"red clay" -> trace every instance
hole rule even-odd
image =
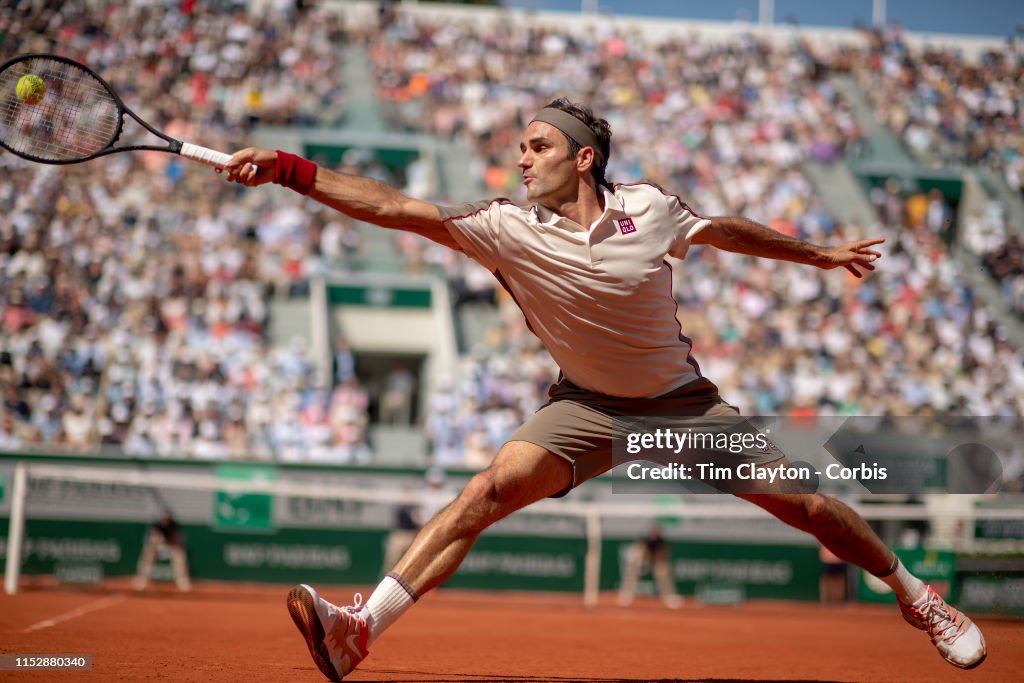
[[[491,594],[444,590],[428,595],[371,648],[371,656],[346,681],[625,681],[786,680],[809,681],[1024,681],[1024,621],[978,618],[989,645],[989,658],[979,669],[963,673],[941,660],[924,634],[906,625],[893,608],[859,605],[826,608],[814,604],[759,602],[736,607],[698,605],[690,601],[681,610],[669,610],[650,600],[628,609],[616,607],[612,596],[603,596],[601,606],[586,610],[577,596],[514,593]],[[180,594],[168,587],[138,595],[130,590],[73,591],[30,587],[15,596],[0,596],[0,651],[7,653],[92,654],[92,672],[0,672],[0,681],[151,681],[219,683],[229,681],[322,681],[284,607],[287,586],[200,585],[192,594]],[[322,595],[339,602],[349,602],[353,589],[319,586]]]

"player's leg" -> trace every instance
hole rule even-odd
[[[618,601],[621,606],[629,606],[633,602],[639,578],[643,568],[645,550],[642,543],[637,541],[630,544],[626,552],[625,563],[618,597]]]
[[[364,606],[359,595],[353,606],[339,607],[319,597],[311,587],[304,585],[293,588],[288,597],[289,612],[306,641],[311,654],[321,671],[332,680],[339,680],[368,655],[368,646],[423,594],[441,583],[454,573],[482,531],[518,509],[564,490],[573,483],[573,464],[539,446],[523,441],[510,441],[504,445],[489,467],[472,478],[457,498],[425,525],[401,560],[376,588]]]
[[[491,525],[515,511],[564,489],[572,480],[572,466],[569,462],[539,446],[524,441],[512,441],[505,444],[488,468],[474,476],[455,500],[437,514],[419,533],[410,548],[393,569],[392,574],[400,576],[418,597],[446,580],[457,568],[481,532]]]
[[[813,535],[839,558],[857,565],[878,577],[893,589],[905,619],[917,628],[927,631],[943,658],[959,668],[972,668],[982,663],[986,656],[986,645],[980,629],[962,613],[946,604],[932,589],[910,573],[859,514],[839,500],[820,494],[754,493],[737,493],[739,497],[758,505],[786,523]]]
[[[651,555],[652,571],[659,593],[664,604],[671,609],[679,608],[682,604],[682,599],[676,590],[675,582],[672,575],[671,560],[670,554],[667,546],[662,546]]]
[[[190,576],[188,570],[187,554],[183,546],[176,544],[171,544],[169,547],[171,561],[177,587],[183,592],[188,592],[191,588]]]
[[[738,493],[737,496],[757,505],[791,526],[812,534],[824,545],[842,560],[854,563],[871,573],[879,576],[888,574],[896,557],[861,516],[839,500],[820,494],[746,493]],[[914,599],[923,592],[923,585],[918,581],[894,589],[905,598]]]
[[[147,537],[140,555],[137,567],[137,571],[133,583],[136,590],[144,590],[151,579],[158,547],[162,542],[162,537],[154,530],[147,531]]]

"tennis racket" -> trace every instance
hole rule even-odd
[[[82,162],[117,152],[147,150],[174,153],[215,168],[221,168],[231,159],[230,155],[175,139],[151,126],[127,107],[108,83],[89,68],[69,58],[48,54],[24,54],[0,65],[0,145],[15,154],[31,161],[49,164],[68,164]],[[147,130],[167,144],[117,144],[124,131],[126,114]],[[33,74],[41,78],[47,89],[40,102],[31,104],[18,98],[16,88],[21,77]]]

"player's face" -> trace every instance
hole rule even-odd
[[[517,165],[521,170],[524,182],[527,189],[527,199],[549,208],[557,208],[561,202],[574,199],[579,187],[577,164],[577,159],[568,159],[568,141],[561,131],[547,123],[534,121],[527,128],[520,146],[521,156]]]

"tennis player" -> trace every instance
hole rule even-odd
[[[251,148],[235,153],[225,168],[229,180],[253,187],[275,181],[354,218],[388,228],[407,230],[464,253],[490,270],[518,303],[529,324],[561,368],[560,378],[549,390],[549,400],[509,438],[488,468],[474,476],[455,500],[424,526],[407,552],[363,604],[358,594],[353,605],[337,607],[303,584],[292,589],[286,604],[318,667],[329,679],[338,681],[367,657],[369,646],[424,594],[452,576],[483,530],[513,512],[543,498],[561,495],[612,467],[612,418],[620,415],[735,416],[739,411],[722,400],[715,385],[702,375],[677,319],[667,255],[682,259],[692,245],[708,245],[728,251],[829,269],[844,268],[859,278],[874,268],[880,238],[823,247],[800,241],[740,217],[701,217],[678,197],[648,183],[611,184],[604,178],[612,140],[609,125],[585,107],[559,98],[539,111],[523,132],[518,163],[530,206],[516,206],[504,198],[457,206],[443,206],[411,198],[382,183],[362,177],[337,173],[289,153]],[[878,576],[894,590],[905,620],[928,633],[940,654],[956,667],[973,668],[986,657],[986,646],[978,626],[911,574],[855,511],[827,495],[785,493],[766,486],[736,494],[815,537],[838,556]],[[771,449],[737,454],[738,461],[786,465],[783,453]]]

